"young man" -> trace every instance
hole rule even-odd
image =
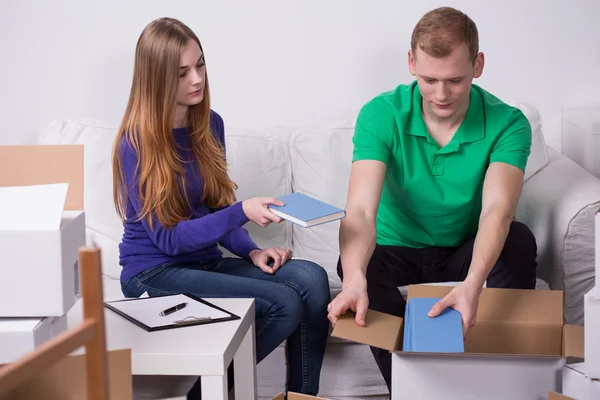
[[[526,226],[513,220],[520,195],[531,144],[531,126],[521,111],[505,103],[471,82],[482,75],[484,55],[479,52],[476,23],[460,11],[443,6],[424,15],[414,29],[408,59],[409,72],[416,77],[416,81],[375,97],[364,106],[359,114],[353,139],[354,149],[345,219],[341,222],[338,272],[343,283],[342,291],[328,306],[330,321],[335,324],[339,316],[348,310],[354,311],[356,324],[364,326],[367,308],[403,317],[406,303],[397,287],[410,284],[450,281],[462,282],[429,311],[432,318],[449,306],[462,313],[464,335],[474,324],[481,288],[487,281],[487,287],[535,289],[537,247],[534,236]],[[391,393],[391,354],[387,351],[371,347],[376,361]]]

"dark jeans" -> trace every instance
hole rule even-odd
[[[394,246],[383,246],[377,245],[367,267],[367,287],[370,309],[404,318],[406,302],[397,287],[412,284],[457,281],[462,281],[466,278],[470,265],[474,243],[474,238],[459,247],[432,247],[419,249]],[[515,221],[511,225],[505,245],[497,262],[488,276],[486,286],[496,288],[534,289],[536,284],[537,248],[535,237],[526,225]],[[391,394],[391,353],[386,350],[372,347],[370,348]],[[337,269],[339,277],[343,280],[343,272],[339,259]]]
[[[193,265],[161,266],[142,272],[122,284],[122,291],[126,297],[138,297],[147,291],[149,296],[156,296],[187,292],[201,298],[227,297],[232,298],[255,298],[255,323],[257,363],[261,361],[287,338],[286,349],[288,361],[288,390],[304,394],[314,395],[318,394],[321,369],[328,335],[327,306],[330,300],[328,277],[324,269],[318,265],[309,261],[291,259],[272,275],[267,274],[247,260],[235,258],[224,258],[206,265]],[[200,398],[200,393],[189,396]],[[231,388],[231,368],[229,378]],[[200,391],[197,386],[193,391]]]

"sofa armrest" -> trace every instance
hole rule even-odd
[[[600,180],[572,161],[551,148],[547,148],[549,158],[548,165],[525,182],[516,217],[520,221],[526,224],[532,231],[536,238],[538,247],[538,277],[549,283],[550,288],[564,291],[565,310],[565,323],[574,324],[583,323],[583,295],[594,286],[595,252],[595,215],[600,208]]]

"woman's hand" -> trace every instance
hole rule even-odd
[[[292,250],[274,247],[269,249],[251,251],[249,255],[254,265],[260,268],[264,272],[270,274],[274,273],[292,257]],[[273,260],[273,266],[268,265],[270,260]]]
[[[266,227],[272,222],[279,223],[283,221],[283,220],[273,213],[267,206],[271,204],[279,206],[285,205],[284,203],[276,198],[272,197],[258,197],[246,200],[242,202],[242,208],[247,218],[251,221],[262,227]]]

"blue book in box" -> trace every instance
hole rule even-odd
[[[460,353],[464,351],[464,342],[462,328],[462,318],[460,312],[450,307],[445,310],[437,317],[430,317],[427,315],[434,304],[441,300],[440,298],[410,298],[406,307],[404,323],[403,352],[410,352]]]
[[[272,212],[281,218],[289,221],[303,227],[310,227],[321,224],[344,218],[346,214],[344,210],[321,201],[302,193],[296,192],[296,193],[285,195],[278,198],[285,204],[282,206],[268,205]]]

